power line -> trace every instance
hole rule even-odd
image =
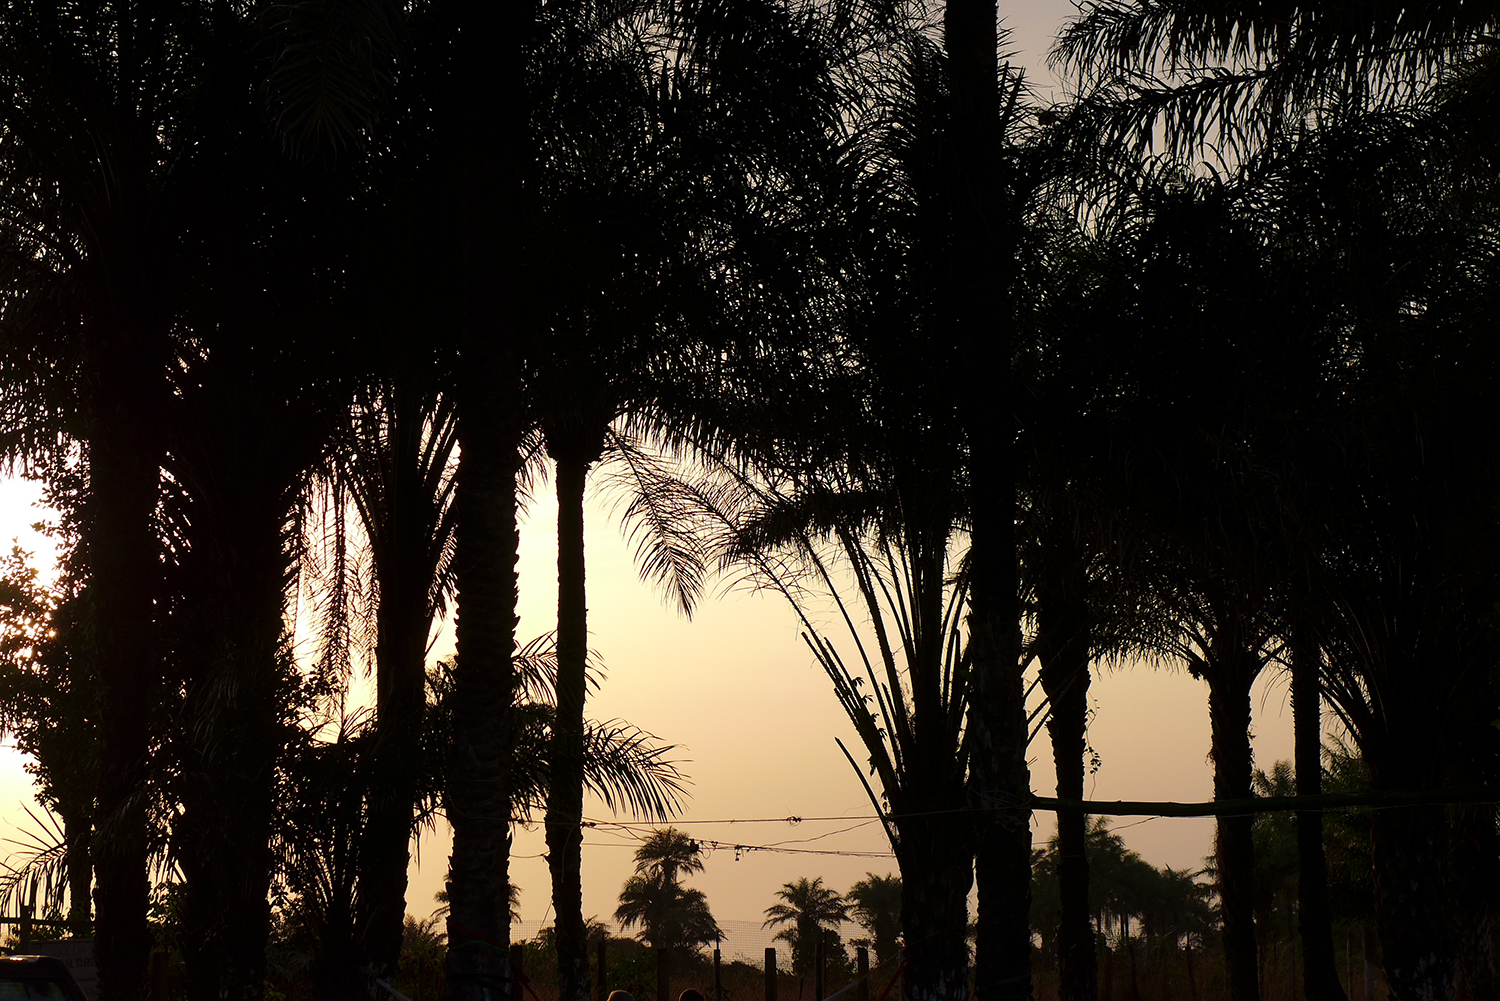
[[[801,854],[840,857],[873,859],[880,858],[894,858],[894,852],[868,852],[826,849],[804,849],[757,845],[734,844],[707,839],[699,839],[698,843],[712,850],[734,851],[737,856],[752,852],[765,852],[785,854]],[[584,847],[624,847],[629,848],[634,846],[623,842],[584,842]]]
[[[792,815],[787,817],[755,818],[707,819],[699,820],[675,819],[670,822],[671,826],[678,827],[692,825],[719,824],[751,824],[774,823],[798,824],[805,822],[832,822],[856,820],[863,821],[874,821],[880,818],[869,815],[861,815],[810,817]],[[656,828],[661,825],[644,822],[592,822],[585,820],[585,826],[589,826],[593,823],[609,823],[617,826],[644,827]]]
[[[734,851],[737,861],[748,852],[765,852],[785,854],[799,854],[857,858],[893,858],[893,853],[886,851],[868,851],[787,847],[792,844],[805,843],[844,833],[875,822],[875,818],[860,818],[861,823],[839,831],[832,831],[811,838],[765,844],[746,844],[707,838],[696,838],[698,844],[711,850]],[[586,821],[587,825],[605,834],[612,830],[627,835],[638,843],[646,840],[640,829],[655,830],[653,826],[630,822]],[[602,847],[633,847],[629,841],[585,842],[586,845]]]

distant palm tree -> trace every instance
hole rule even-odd
[[[718,939],[722,934],[711,914],[703,892],[680,885],[681,876],[702,871],[701,846],[685,833],[672,828],[656,830],[635,852],[635,873],[622,888],[614,918],[625,928],[642,925],[641,937],[654,949],[688,949]]]
[[[878,876],[868,872],[866,877],[853,885],[846,896],[851,918],[870,934],[876,957],[877,964],[882,964],[895,957],[900,947],[901,925],[901,901],[902,883],[900,877],[894,875]]]
[[[704,867],[701,857],[701,846],[688,835],[674,828],[657,829],[635,852],[636,874],[676,883],[680,876],[702,872]]]
[[[804,877],[785,884],[777,893],[782,902],[766,909],[767,918],[762,927],[783,926],[774,938],[788,942],[792,949],[794,973],[800,976],[812,975],[816,966],[818,942],[827,934],[832,942],[839,942],[838,925],[849,918],[849,905],[840,894],[823,885],[821,877],[810,880]]]

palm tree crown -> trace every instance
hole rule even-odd
[[[841,895],[824,885],[820,877],[810,880],[804,877],[785,884],[776,893],[781,902],[766,909],[767,918],[762,927],[784,926],[775,937],[788,942],[793,950],[793,972],[800,974],[810,973],[816,961],[816,945],[826,932],[831,932],[834,943],[839,941],[837,930],[839,923],[848,920],[850,906]]]
[[[691,949],[722,937],[702,891],[680,885],[680,876],[703,871],[702,847],[687,834],[673,828],[655,830],[636,851],[636,873],[622,886],[615,918],[627,929],[640,924],[642,938],[654,949]]]

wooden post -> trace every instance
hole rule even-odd
[[[604,1001],[608,996],[607,957],[606,950],[607,934],[601,934],[597,942],[596,953],[597,981],[597,1001]]]
[[[670,954],[668,949],[659,949],[657,957],[657,1001],[671,1001],[670,994]]]
[[[523,959],[524,955],[524,946],[519,943],[515,943],[510,946],[510,996],[513,1001],[521,1001],[524,995],[523,985],[525,980]]]
[[[857,991],[857,1001],[871,1001],[871,992],[869,978],[869,958],[868,949],[862,945],[856,948],[856,973],[859,980],[859,985]]]
[[[776,949],[768,946],[765,950],[765,1001],[777,1001]]]
[[[721,970],[721,954],[717,942],[713,953],[714,997],[715,1001],[723,1001],[722,991]]]
[[[21,953],[28,953],[31,947],[32,923],[34,904],[34,895],[32,903],[23,903],[20,908],[21,914],[19,925],[19,937],[18,948]]]
[[[822,1001],[826,996],[827,932],[820,929],[819,936],[815,946],[814,983],[814,1001]]]

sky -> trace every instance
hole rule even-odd
[[[861,784],[834,742],[837,736],[864,761],[828,681],[803,644],[795,617],[780,597],[733,587],[705,602],[690,622],[677,613],[654,588],[640,582],[609,499],[592,495],[586,516],[591,645],[601,656],[608,675],[587,709],[595,719],[625,719],[676,746],[674,756],[691,779],[691,798],[677,823],[711,846],[703,873],[692,878],[721,922],[757,927],[777,888],[791,879],[819,876],[840,892],[870,871],[881,875],[896,870]],[[1196,801],[1212,797],[1206,687],[1179,670],[1138,666],[1096,674],[1090,694],[1095,713],[1088,736],[1102,763],[1089,782],[1089,798]],[[520,639],[551,630],[556,620],[555,502],[539,497],[522,530]],[[583,871],[585,915],[609,916],[631,867],[633,847],[645,826],[620,827],[599,802],[590,801],[585,814],[600,824],[586,832]],[[1116,825],[1128,844],[1152,864],[1197,869],[1211,849],[1211,819],[1124,819]],[[1060,20],[1075,10],[1071,2],[1046,1],[1000,7],[1019,61],[1030,67],[1033,84],[1045,95],[1054,84],[1041,59]],[[1258,767],[1291,756],[1291,715],[1285,679],[1268,672],[1254,689],[1254,745]],[[550,922],[550,890],[539,827],[518,830],[512,854],[512,879],[520,887],[523,930]],[[18,752],[0,749],[0,857],[29,822],[30,785]],[[41,514],[31,506],[40,490],[20,480],[0,480],[0,540],[15,538],[49,562],[50,543],[28,531]],[[448,849],[446,830],[424,834],[412,866],[408,910],[424,917],[443,881]],[[1044,732],[1032,747],[1032,786],[1040,795],[1054,793],[1050,753]],[[1038,813],[1032,829],[1039,843],[1051,833],[1051,817]],[[451,652],[451,640],[443,635],[433,655]]]

